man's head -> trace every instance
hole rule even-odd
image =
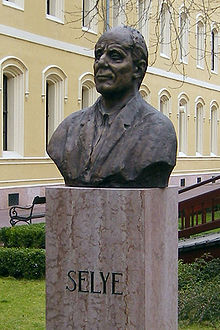
[[[136,30],[130,27],[125,26],[121,26],[112,29],[104,33],[99,39],[95,47],[95,57],[94,70],[96,86],[97,90],[104,96],[108,96],[120,94],[125,94],[129,93],[135,89],[139,89],[147,68],[148,60],[148,54],[146,44],[142,35]]]

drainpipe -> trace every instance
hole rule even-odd
[[[106,31],[109,30],[109,16],[110,4],[110,0],[106,0]]]

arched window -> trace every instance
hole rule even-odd
[[[64,101],[67,100],[67,76],[59,67],[55,66],[49,66],[43,71],[42,76],[42,98],[45,99],[45,142],[46,147],[54,131],[57,127],[64,117]]]
[[[125,0],[113,0],[113,27],[114,27],[125,24],[126,20],[125,9]]]
[[[187,126],[188,104],[188,100],[187,96],[183,95],[181,95],[179,99],[178,110],[178,138],[179,154],[186,155],[187,153]]]
[[[211,135],[211,155],[217,155],[218,153],[218,106],[216,102],[212,102],[210,108],[210,113]]]
[[[160,27],[160,51],[161,55],[163,55],[167,57],[170,57],[170,14],[168,6],[166,3],[163,3],[161,8]]]
[[[146,102],[150,102],[150,91],[148,87],[144,84],[142,84],[140,88],[140,93],[143,98]]]
[[[159,94],[159,108],[161,112],[165,115],[169,117],[169,116],[171,113],[171,97],[170,93],[166,90],[162,90]]]
[[[216,28],[213,28],[211,32],[211,70],[216,73],[218,72],[218,32]]]
[[[203,127],[204,109],[204,102],[202,99],[198,99],[197,103],[196,101],[195,116],[195,126],[196,144],[196,155],[200,156],[201,155],[203,154]]]
[[[199,20],[198,20],[196,29],[197,29],[196,33],[197,43],[197,66],[200,68],[204,68],[204,53],[205,41],[204,39],[205,35],[204,24],[201,19]]]
[[[3,157],[18,157],[24,155],[24,97],[29,95],[28,88],[28,72],[27,68],[21,60],[15,57],[7,57],[0,61],[1,72],[2,74],[1,82],[2,98],[2,121],[3,125],[2,142],[2,148],[1,148]]]
[[[94,77],[92,73],[88,72],[86,73],[85,73],[79,77],[79,91],[78,100],[81,109],[91,106],[96,100],[99,95],[96,90],[94,81]]]
[[[180,15],[180,61],[187,63],[188,45],[188,31],[189,27],[188,18],[187,14],[183,11]]]

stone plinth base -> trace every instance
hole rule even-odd
[[[60,187],[58,188],[48,188],[46,192],[47,206],[46,227],[47,265],[46,269],[47,283],[47,330],[62,329],[111,330],[115,329],[154,330],[177,330],[177,324],[177,188],[155,189],[112,189]]]

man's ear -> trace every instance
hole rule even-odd
[[[135,64],[134,71],[133,75],[134,79],[137,79],[141,77],[145,74],[147,67],[146,61],[144,59],[137,61]]]

